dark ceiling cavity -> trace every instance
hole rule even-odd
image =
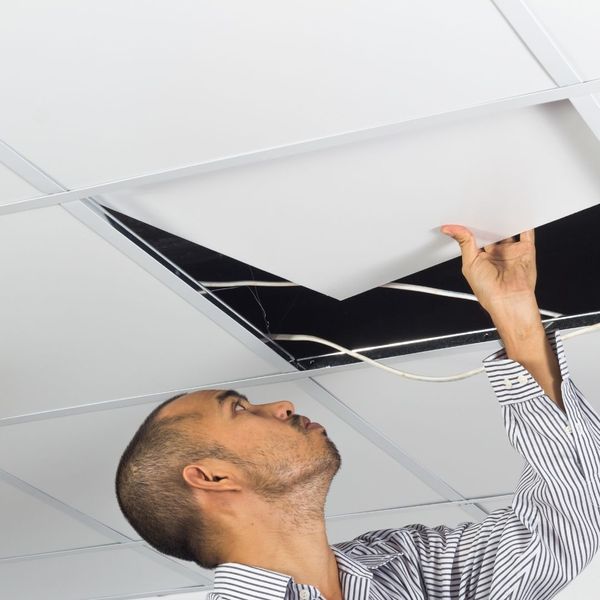
[[[303,287],[278,288],[256,287],[212,289],[221,302],[267,336],[277,333],[306,334],[327,339],[352,349],[373,348],[364,353],[374,359],[493,339],[497,337],[494,327],[487,313],[475,302],[406,291],[374,289],[342,301],[337,300]],[[598,234],[600,223],[600,204],[536,229],[538,275],[537,294],[539,307],[566,315],[551,325],[564,328],[600,322],[600,238]],[[196,281],[282,280],[276,276],[107,208],[109,214]],[[319,344],[304,342],[278,342],[289,360],[299,368],[308,369],[347,363],[356,360]],[[460,258],[455,258],[397,281],[462,292],[471,292],[462,275]]]

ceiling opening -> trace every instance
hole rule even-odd
[[[232,314],[241,316],[243,324],[256,334],[306,334],[321,337],[352,349],[367,349],[362,352],[372,358],[381,358],[437,348],[478,342],[496,338],[495,331],[483,331],[493,327],[489,316],[476,302],[415,292],[377,288],[341,301],[303,287],[269,287],[249,286],[227,287],[227,282],[241,280],[282,281],[278,277],[110,209],[104,209],[116,220],[113,225],[124,226],[195,281],[225,282],[223,287],[210,289],[220,306]],[[537,228],[536,237],[538,280],[536,291],[539,307],[565,315],[552,325],[566,328],[600,322],[600,284],[596,275],[600,270],[600,248],[597,231],[600,220],[600,204]],[[347,363],[356,360],[320,344],[309,342],[270,342],[283,355],[298,368],[308,369]],[[400,282],[470,293],[468,285],[462,276],[460,258],[455,258],[404,278]],[[552,322],[552,318],[544,317],[544,321]]]

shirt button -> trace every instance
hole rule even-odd
[[[570,425],[568,425],[565,427],[565,431],[570,434],[572,433],[572,429]]]
[[[523,385],[527,383],[528,382],[528,378],[526,375],[522,374],[518,377],[518,379],[519,383]]]
[[[505,387],[509,389],[512,388],[512,383],[511,381],[508,377],[504,379],[504,383]]]
[[[310,594],[308,590],[303,589],[303,590],[300,591],[300,599],[303,600],[308,600]]]

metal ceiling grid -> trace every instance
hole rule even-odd
[[[4,212],[19,210],[84,198],[92,194],[149,183],[212,170],[215,166],[208,167],[204,164],[196,165],[163,173],[144,176],[69,192],[44,175],[42,171],[20,157],[5,145],[0,150],[2,161],[32,185],[45,192],[46,196],[20,202]],[[536,21],[516,23],[521,17],[514,18],[509,13],[518,3],[495,2],[536,56],[561,87],[556,96],[539,92],[532,103],[536,103],[559,97],[568,97],[597,135],[598,103],[593,99],[578,101],[575,95],[597,92],[598,80],[584,84],[578,83],[574,73],[566,73],[573,80],[567,82],[567,76],[563,79],[550,65],[553,58],[536,54],[545,52],[536,46],[535,38],[545,38],[547,34]],[[173,291],[179,294],[189,302],[189,290],[185,290],[169,275],[161,274],[151,258],[138,255],[134,244],[120,240],[105,229],[107,225],[97,214],[93,215],[91,203],[75,202],[64,206],[72,215],[84,222],[130,257],[156,276]],[[400,462],[405,461],[399,448],[389,448],[384,437],[367,422],[360,423],[350,409],[317,382],[308,377],[303,379],[302,386],[326,407],[338,406],[338,415],[345,419],[354,429],[384,449]],[[207,314],[238,339],[243,338],[246,344],[253,347],[262,354],[270,354],[262,346],[249,339],[247,333],[240,332],[240,325],[223,318],[218,310],[197,303],[194,298],[195,307]],[[259,157],[243,158],[248,163],[269,158],[289,152],[309,151],[324,147],[330,144],[345,143],[348,139],[340,140],[338,135],[336,140],[325,139],[319,142],[309,142],[305,148],[299,147],[270,151],[276,153]],[[27,490],[45,501],[49,501],[41,490],[32,491],[26,482],[18,483],[7,473],[3,473],[2,480]],[[279,363],[282,370],[289,371],[289,364],[277,355],[269,357]],[[486,105],[485,111],[498,107],[507,109],[508,101]],[[449,496],[453,493],[439,480],[432,483]],[[513,106],[533,101],[529,94],[528,100],[521,98],[510,101]],[[478,519],[487,513],[471,505],[475,509],[471,514]],[[360,132],[351,141],[365,139],[375,132],[368,134]],[[417,473],[426,480],[426,473],[417,466]],[[374,135],[385,135],[390,132],[379,129]],[[240,159],[236,156],[229,165],[221,165],[216,168],[230,166]],[[447,117],[434,117],[443,120],[457,118],[455,114]],[[466,501],[463,497],[452,499],[461,503]],[[471,112],[485,110],[476,106]],[[412,471],[415,466],[406,465]]]
[[[23,179],[4,165],[0,164],[0,207],[6,202],[20,201],[34,198],[38,196],[39,192],[36,188],[31,186]]]

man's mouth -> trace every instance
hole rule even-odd
[[[311,422],[311,420],[307,417],[303,417],[301,418],[302,422],[302,424],[306,430],[307,429],[324,428],[319,423],[315,422]]]

